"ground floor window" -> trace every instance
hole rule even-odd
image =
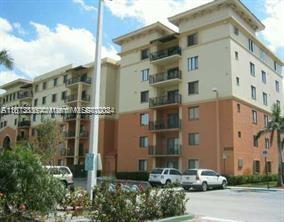
[[[166,167],[169,168],[174,168],[178,169],[178,160],[170,160],[166,162]]]
[[[199,168],[199,160],[195,159],[189,159],[188,162],[188,169],[195,169]]]
[[[272,172],[272,162],[271,161],[267,161],[267,172],[270,173]]]
[[[139,166],[138,167],[139,171],[147,171],[147,160],[139,160],[139,164],[138,162]]]
[[[259,160],[255,160],[254,162],[253,160],[253,174],[259,174],[260,172],[260,161]]]

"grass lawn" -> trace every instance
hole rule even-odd
[[[267,188],[267,182],[260,182],[258,183],[253,183],[238,185],[236,186],[243,187],[252,187],[263,188]],[[272,188],[276,188],[277,186],[277,181],[270,181],[269,183],[269,187]]]

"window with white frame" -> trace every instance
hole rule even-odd
[[[194,120],[199,119],[199,107],[191,107],[188,109],[189,119],[190,120]]]
[[[265,85],[267,82],[267,76],[266,72],[262,70],[261,73],[262,77],[262,81]]]
[[[250,39],[248,40],[249,44],[249,50],[252,52],[254,52],[254,44],[252,40]]]
[[[270,147],[270,142],[269,138],[265,138],[265,149],[269,149]]]
[[[252,122],[255,124],[257,124],[257,112],[254,110],[252,110]]]
[[[194,70],[198,69],[198,56],[193,57],[189,58],[188,59],[188,71]]]
[[[139,160],[138,163],[138,170],[141,171],[147,171],[147,160],[143,159],[141,160]]]
[[[199,81],[192,81],[194,82],[189,82],[188,85],[188,95],[198,94],[199,92]]]
[[[148,113],[142,113],[144,114],[140,114],[140,125],[148,125],[149,121],[149,117]]]
[[[263,92],[263,103],[266,107],[268,104],[268,102],[267,93]]]
[[[251,87],[251,98],[254,100],[256,100],[256,87],[252,86]]]
[[[198,145],[200,142],[200,134],[198,133],[189,133],[188,138],[189,145]]]
[[[268,115],[264,114],[264,126],[267,127],[269,122],[269,118]]]
[[[148,137],[146,136],[141,136],[139,139],[139,147],[146,148],[148,147]]]
[[[280,92],[280,86],[279,81],[275,80],[275,86],[276,92]]]
[[[197,159],[189,159],[188,162],[188,169],[198,169],[199,167],[199,160]]]
[[[255,76],[255,66],[251,61],[250,63],[250,74],[253,76]]]
[[[146,69],[141,70],[141,81],[148,81],[149,79],[149,75],[150,69],[148,68]]]

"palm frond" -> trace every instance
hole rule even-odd
[[[10,56],[7,50],[3,49],[5,50],[1,50],[0,53],[0,65],[2,65],[3,64],[6,68],[11,69],[13,68],[13,60]]]
[[[263,135],[271,132],[272,131],[268,128],[264,128],[262,129],[256,134],[255,139],[257,140]]]

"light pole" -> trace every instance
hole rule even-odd
[[[217,159],[216,157],[217,165],[217,172],[220,173],[220,131],[219,114],[219,92],[217,88],[212,88],[212,91],[216,93],[216,151]]]
[[[102,39],[103,17],[103,10],[104,0],[99,0],[98,15],[97,29],[96,38],[96,44],[95,57],[93,73],[92,80],[92,92],[91,107],[100,107],[100,92],[101,70],[101,53]],[[92,154],[94,159],[93,164],[93,169],[88,171],[88,175],[87,188],[91,201],[93,198],[93,188],[97,183],[97,172],[98,150],[98,144],[99,122],[99,116],[94,114],[91,118],[90,134],[89,147],[89,154]]]

